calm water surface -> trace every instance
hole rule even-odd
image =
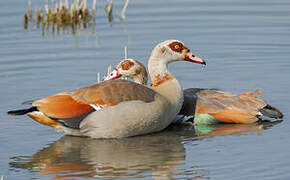
[[[110,25],[104,9],[104,1],[97,1],[96,21],[88,29],[75,34],[67,33],[53,34],[49,31],[43,35],[33,24],[29,24],[28,30],[23,30],[23,13],[27,11],[27,2],[14,0],[8,1],[1,0],[0,23],[0,145],[0,175],[9,180],[16,179],[84,179],[96,177],[112,179],[116,178],[127,179],[131,178],[160,179],[290,179],[290,142],[289,137],[290,121],[289,117],[290,107],[290,80],[290,0],[250,0],[238,1],[222,0],[218,1],[202,0],[184,1],[163,0],[130,1],[125,21],[119,21],[119,15],[124,1],[114,1],[113,21]],[[129,56],[146,63],[150,52],[156,44],[167,39],[175,39],[182,40],[196,54],[206,59],[208,64],[206,68],[184,62],[170,65],[170,69],[184,87],[201,87],[218,88],[237,93],[258,89],[264,91],[264,97],[270,104],[280,108],[285,115],[283,121],[268,122],[246,125],[222,125],[207,127],[178,126],[169,128],[163,132],[151,135],[115,140],[95,140],[87,138],[69,137],[36,123],[27,117],[13,117],[6,114],[7,110],[21,108],[21,102],[84,86],[96,81],[97,72],[104,72],[109,63],[115,65],[124,57],[123,47],[128,46]],[[44,2],[32,2],[33,7],[43,7]]]

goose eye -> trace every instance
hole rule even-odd
[[[172,50],[176,52],[181,53],[184,48],[183,44],[182,44],[178,42],[171,42],[173,43],[169,44],[169,46],[171,49]]]
[[[129,70],[133,65],[134,67],[134,63],[128,60],[125,61],[121,64],[122,70]]]
[[[124,70],[128,70],[129,69],[129,65],[127,63],[123,63],[122,66],[123,71]]]

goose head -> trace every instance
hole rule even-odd
[[[146,85],[148,80],[148,77],[146,69],[141,63],[134,59],[128,58],[130,59],[125,59],[121,61],[111,73],[104,78],[104,80],[110,80],[115,79],[121,77],[127,77],[133,79],[135,82]]]
[[[195,63],[200,64],[206,65],[206,62],[192,53],[189,48],[186,47],[183,42],[176,40],[167,40],[158,44],[153,50],[151,54],[151,59],[162,59],[163,61],[167,61],[164,63],[168,63],[176,61],[187,61]]]

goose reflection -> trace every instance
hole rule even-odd
[[[28,169],[32,171],[38,171],[43,175],[55,175],[56,179],[71,177],[107,177],[111,178],[120,177],[142,177],[151,176],[150,173],[154,173],[157,176],[171,176],[171,173],[175,171],[175,166],[184,164],[185,154],[185,149],[182,143],[181,137],[171,132],[165,132],[156,134],[129,138],[119,139],[100,140],[81,137],[64,136],[49,146],[39,151],[29,158],[23,157],[25,156],[13,157],[10,166],[14,168],[19,168]]]
[[[252,134],[248,132],[253,132],[260,134],[264,130],[269,128],[282,121],[269,122],[268,120],[254,124],[222,124],[199,127],[185,124],[173,125],[168,128],[163,132],[145,136],[132,137],[131,138],[102,140],[80,137],[64,136],[57,141],[46,147],[40,150],[31,156],[19,156],[11,158],[10,166],[12,170],[23,169],[27,169],[31,171],[37,171],[42,175],[52,176],[56,179],[61,179],[77,177],[84,177],[88,178],[93,177],[120,178],[132,178],[145,177],[157,179],[170,179],[177,176],[185,177],[185,172],[192,171],[191,176],[202,179],[207,178],[203,170],[193,168],[187,169],[182,169],[185,165],[186,152],[184,147],[187,141],[198,145],[198,141],[216,136]]]

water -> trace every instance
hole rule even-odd
[[[128,178],[164,179],[289,179],[290,175],[289,169],[290,165],[289,151],[290,147],[289,134],[290,125],[289,121],[290,61],[290,2],[286,0],[253,1],[249,0],[239,1],[222,0],[218,1],[202,0],[189,1],[185,0],[176,1],[164,0],[133,1],[129,3],[126,19],[122,22],[118,19],[124,1],[115,1],[113,11],[114,19],[111,26],[103,9],[105,2],[97,1],[96,25],[96,34],[91,27],[86,31],[77,32],[74,36],[70,33],[48,33],[43,36],[41,30],[30,24],[27,31],[23,29],[23,13],[28,10],[26,1],[2,1],[0,3],[2,9],[0,13],[0,122],[0,175],[7,179],[84,179],[93,177],[130,179]],[[97,72],[105,72],[109,64],[115,65],[124,57],[123,48],[128,45],[128,55],[146,64],[150,52],[157,43],[167,39],[181,39],[196,54],[207,60],[208,64],[206,68],[184,62],[170,65],[170,69],[184,87],[203,87],[218,88],[237,93],[258,89],[264,91],[264,97],[270,104],[279,108],[285,115],[283,122],[243,125],[222,125],[195,129],[189,126],[183,127],[172,127],[165,131],[157,134],[117,140],[94,140],[86,138],[68,137],[49,128],[36,123],[27,117],[13,117],[6,114],[7,110],[21,108],[20,102],[47,96],[55,93],[80,87],[95,82]],[[33,2],[33,6],[42,7],[45,2]]]

